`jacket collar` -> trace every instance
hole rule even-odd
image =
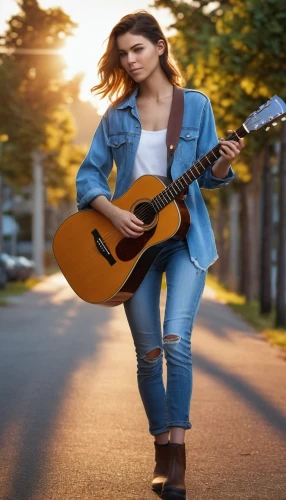
[[[116,109],[124,109],[128,107],[129,105],[132,109],[133,108],[135,107],[137,94],[138,94],[139,86],[137,86],[131,95],[123,101],[116,106]]]
[[[123,101],[116,106],[115,109],[124,109],[128,107],[134,108],[136,105],[136,98],[139,90],[139,86],[137,86],[131,95]],[[195,92],[191,89],[187,89],[183,88],[184,92],[184,93],[189,92]],[[196,91],[200,93],[202,92]]]

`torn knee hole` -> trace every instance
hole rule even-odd
[[[153,360],[157,358],[161,355],[161,350],[160,348],[156,348],[146,354],[146,358],[148,359],[152,359]]]
[[[173,334],[169,334],[165,336],[163,340],[163,343],[175,343],[180,341],[180,336]]]

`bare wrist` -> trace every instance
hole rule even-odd
[[[111,221],[117,214],[119,209],[116,206],[109,202],[110,204],[107,209],[106,214],[106,215]]]
[[[219,178],[223,178],[227,177],[229,171],[230,163],[226,160],[222,158],[220,158],[211,168],[213,176]]]

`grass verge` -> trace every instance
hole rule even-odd
[[[274,309],[269,315],[261,315],[259,309],[259,302],[256,300],[247,302],[245,297],[229,291],[221,284],[218,281],[213,275],[208,274],[207,279],[207,283],[216,293],[217,298],[225,302],[237,313],[257,330],[261,333],[263,337],[273,345],[280,347],[284,352],[286,358],[286,330],[276,328],[273,326],[275,322],[275,313]]]
[[[35,278],[31,278],[24,282],[8,282],[6,285],[4,289],[0,290],[0,306],[6,306],[8,303],[7,299],[11,297],[19,295],[26,291],[30,290],[32,288],[38,283],[42,280]]]

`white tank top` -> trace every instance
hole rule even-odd
[[[166,137],[167,129],[156,131],[150,131],[142,130],[138,148],[134,164],[131,180],[132,183],[141,176],[146,174],[167,176],[167,154]]]

